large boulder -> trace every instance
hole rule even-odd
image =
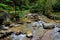
[[[0,24],[2,24],[4,20],[7,21],[9,20],[9,14],[3,11],[0,11]]]
[[[44,23],[43,26],[44,29],[51,29],[55,27],[55,25],[51,23]]]
[[[54,26],[60,28],[60,24],[57,24]]]
[[[3,11],[0,11],[0,18],[4,18],[9,17],[9,14]]]
[[[3,18],[0,18],[0,24],[1,26],[3,22]]]
[[[0,30],[3,29],[8,29],[8,27],[1,26],[4,24],[4,20],[5,22],[9,20],[9,14],[5,12],[0,10]]]
[[[1,25],[0,29],[4,30],[8,30],[10,28],[8,27],[9,26]]]

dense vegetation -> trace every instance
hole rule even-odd
[[[9,12],[10,11],[16,11],[14,12],[18,11],[22,13],[24,11],[28,10],[33,13],[36,12],[34,13],[39,12],[45,15],[47,15],[56,14],[54,13],[59,12],[60,8],[60,0],[0,0],[0,10],[4,10]]]

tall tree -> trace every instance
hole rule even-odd
[[[49,0],[50,10],[50,16],[52,13],[52,0]]]

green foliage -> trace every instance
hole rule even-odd
[[[13,10],[13,8],[12,7],[5,4],[0,3],[0,8],[4,9],[5,10]]]
[[[58,1],[53,5],[53,10],[56,12],[60,11],[60,0],[56,0]]]
[[[57,0],[52,0],[52,5],[53,5],[57,3]]]
[[[0,8],[5,9],[7,9],[7,5],[3,4],[0,3]]]
[[[1,12],[0,14],[0,18],[2,16]]]
[[[18,16],[21,18],[23,18],[25,14],[29,12],[29,10],[24,10],[26,11],[15,12],[20,15]]]
[[[14,10],[15,9],[16,11],[20,11],[31,10],[29,11],[34,13],[35,12],[40,12],[42,9],[42,13],[43,11],[46,15],[48,12],[49,10],[50,12],[50,1],[48,0],[1,0],[0,3],[1,1],[0,5],[0,9],[1,8],[5,10]],[[55,10],[59,11],[60,9],[60,0],[52,0],[52,4],[51,5],[53,6],[53,10]],[[21,14],[22,13],[22,16],[24,12],[19,12]],[[17,8],[14,8],[15,7]]]

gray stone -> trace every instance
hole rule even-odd
[[[50,23],[44,23],[43,26],[43,28],[48,29],[54,28],[56,26],[54,24]]]

